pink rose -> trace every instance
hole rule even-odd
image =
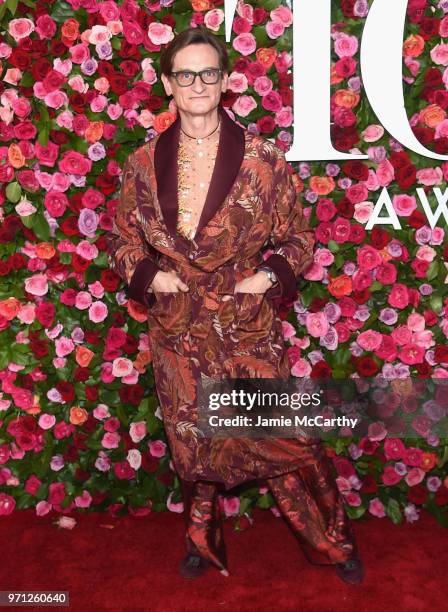
[[[51,108],[58,109],[67,104],[68,104],[68,98],[65,92],[59,91],[54,91],[45,95],[44,100],[45,104]]]
[[[268,21],[266,25],[266,32],[270,39],[276,39],[283,35],[285,30],[285,27],[283,23],[279,21]]]
[[[69,50],[71,57],[71,61],[76,64],[82,64],[86,60],[90,58],[90,51],[88,46],[83,43],[70,46]]]
[[[77,293],[75,303],[76,308],[80,310],[85,310],[91,306],[92,302],[92,297],[90,293],[86,291],[81,291]]]
[[[391,362],[397,357],[397,348],[395,344],[393,339],[388,335],[382,334],[382,341],[380,345],[374,352],[380,359]]]
[[[363,245],[361,248],[357,249],[356,258],[357,256],[357,262],[361,270],[372,270],[382,264],[383,260],[380,254],[377,249],[369,245]]]
[[[448,45],[443,43],[438,44],[431,49],[430,56],[434,63],[439,65],[448,66]]]
[[[64,357],[70,354],[74,350],[75,346],[73,340],[69,338],[63,336],[56,339],[55,342],[55,347],[56,353],[58,357]]]
[[[59,170],[64,173],[80,175],[84,176],[90,172],[92,167],[92,161],[86,158],[80,153],[71,150],[64,152],[63,157],[58,161]]]
[[[406,483],[411,487],[421,483],[423,480],[425,476],[425,471],[419,468],[415,467],[414,467],[406,474],[405,479]]]
[[[245,74],[236,72],[232,72],[228,80],[228,88],[232,91],[236,93],[242,93],[248,89],[248,82],[247,78]]]
[[[409,303],[409,295],[407,286],[400,283],[396,283],[392,288],[388,296],[387,300],[390,306],[398,308],[403,309],[407,307]]]
[[[238,515],[240,506],[240,501],[239,497],[234,496],[230,497],[224,497],[223,502],[223,508],[226,516],[234,516]]]
[[[101,301],[96,301],[90,306],[89,311],[89,318],[92,322],[97,323],[101,322],[105,320],[108,314],[108,309],[105,303]]]
[[[49,191],[45,196],[44,200],[44,204],[50,215],[57,218],[62,216],[65,212],[68,205],[68,200],[67,196],[63,193],[56,191]]]
[[[106,432],[103,437],[101,441],[102,446],[109,449],[118,448],[121,437],[119,433],[115,432]]]
[[[8,25],[8,32],[14,39],[17,42],[24,38],[26,38],[34,31],[35,27],[33,21],[29,19],[25,18],[20,18],[11,20]]]
[[[391,183],[394,178],[395,174],[394,168],[390,162],[386,159],[385,159],[377,165],[376,174],[379,183],[381,187],[387,186]]]
[[[426,324],[424,316],[418,313],[413,313],[408,316],[407,322],[407,326],[411,331],[416,332],[424,330]]]
[[[421,465],[423,457],[423,452],[420,448],[414,447],[406,448],[403,456],[403,460],[405,464],[410,466],[417,467]]]
[[[384,450],[385,456],[387,460],[394,460],[396,461],[403,458],[406,449],[401,439],[397,438],[387,438],[384,442]]]
[[[252,33],[243,33],[234,38],[232,45],[236,51],[240,53],[244,56],[247,56],[255,52],[257,45],[255,37]]]
[[[441,167],[435,168],[427,168],[417,171],[416,175],[419,182],[420,183],[427,186],[440,185],[443,181],[443,173]],[[447,121],[447,129],[448,127],[448,119]],[[448,134],[448,128],[447,131]]]
[[[293,18],[291,10],[285,6],[280,6],[270,12],[270,18],[274,21],[280,22],[286,27],[291,26],[293,22]]]
[[[404,345],[410,343],[412,340],[412,333],[406,325],[400,325],[392,331],[391,335],[394,341],[399,345]]]
[[[25,280],[25,290],[32,295],[41,296],[45,295],[48,291],[48,285],[47,278],[45,274],[36,274],[36,275],[29,277]]]
[[[357,339],[357,344],[362,348],[367,351],[373,351],[379,347],[381,343],[382,339],[382,334],[374,330],[367,330],[367,331],[360,333]]]
[[[92,497],[90,493],[86,490],[83,490],[82,495],[78,496],[75,497],[74,501],[76,506],[80,508],[86,508],[90,506],[92,501]]]
[[[425,354],[425,349],[421,346],[414,343],[410,343],[405,345],[398,353],[398,358],[404,363],[408,365],[414,365],[419,363],[423,363]]]
[[[407,217],[411,215],[414,210],[416,210],[417,206],[416,200],[415,196],[410,196],[406,194],[401,194],[399,195],[395,195],[392,200],[393,207],[397,215],[403,216]]]
[[[53,415],[45,413],[44,413],[42,414],[41,414],[38,421],[39,425],[42,429],[47,430],[52,428],[56,422],[56,417]]]
[[[239,96],[235,102],[232,106],[232,110],[241,117],[245,117],[251,113],[257,107],[257,103],[253,97],[244,95],[243,96]]]
[[[36,504],[36,515],[39,516],[43,516],[47,514],[51,511],[52,507],[52,505],[48,502],[44,500],[41,501]]]
[[[218,33],[220,25],[224,22],[224,12],[220,9],[212,9],[207,12],[204,17],[204,23],[206,27]]]
[[[151,42],[155,45],[164,45],[170,42],[174,38],[174,34],[171,26],[156,22],[152,22],[154,23],[149,24],[148,31],[148,36]]]
[[[342,494],[346,502],[351,506],[358,507],[361,505],[362,501],[360,496],[358,492],[353,491],[349,491]]]
[[[39,36],[40,40],[47,39],[52,39],[56,32],[57,28],[56,24],[52,18],[48,15],[43,15],[39,16],[36,22],[36,27],[35,29]]]
[[[369,512],[374,516],[380,518],[385,517],[386,515],[383,503],[377,498],[375,498],[369,501]]]
[[[136,443],[140,442],[147,434],[146,423],[145,421],[137,421],[139,422],[134,422],[130,424],[129,434],[133,442]]]
[[[335,52],[340,58],[353,56],[356,52],[358,48],[358,40],[356,36],[352,36],[340,33],[336,39],[334,44],[334,48]]]
[[[306,324],[307,330],[310,335],[314,337],[322,337],[326,335],[329,329],[329,325],[327,317],[324,312],[317,312],[315,313],[307,313],[306,318]]]
[[[280,94],[276,91],[270,91],[267,95],[263,96],[261,102],[262,107],[268,111],[277,112],[281,110],[283,105],[282,100]]]
[[[386,466],[382,475],[382,479],[383,483],[387,486],[392,486],[398,483],[402,478],[402,476],[397,473],[393,466]]]
[[[159,458],[165,456],[166,452],[166,445],[163,441],[159,440],[155,440],[157,441],[149,441],[148,444],[149,451],[152,456]]]
[[[390,262],[383,262],[376,271],[376,280],[382,284],[387,285],[395,283],[397,276],[397,271],[395,266]]]
[[[112,374],[116,377],[121,377],[129,375],[133,370],[133,365],[132,361],[126,358],[118,358],[114,360],[112,366]]]
[[[182,501],[176,503],[172,501],[173,492],[171,492],[168,497],[167,502],[167,507],[169,511],[177,513],[182,513],[184,510],[184,505]]]

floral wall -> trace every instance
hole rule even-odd
[[[129,152],[168,127],[175,118],[175,108],[167,101],[159,76],[159,53],[178,31],[200,23],[224,39],[223,0],[97,1],[6,0],[0,3],[0,437],[0,515],[31,507],[40,515],[86,509],[143,514],[153,511],[183,511],[177,479],[171,464],[154,387],[144,307],[127,298],[126,287],[108,267],[106,239],[116,207],[122,166]],[[388,377],[392,391],[385,401],[393,407],[395,382],[448,377],[447,225],[430,228],[415,194],[416,187],[443,186],[448,178],[448,164],[417,156],[392,139],[379,124],[363,91],[359,67],[359,43],[370,4],[363,0],[333,1],[331,91],[332,139],[336,149],[366,153],[368,161],[293,163],[296,184],[317,238],[314,264],[301,281],[300,299],[293,304],[281,304],[281,313],[293,377]],[[382,427],[373,427],[366,438],[328,441],[327,447],[350,517],[386,516],[395,522],[418,520],[421,507],[426,507],[448,526],[448,443],[419,421],[418,436],[407,439],[392,438]],[[292,15],[288,1],[239,2],[229,48],[232,70],[223,103],[233,118],[253,133],[260,133],[286,151],[292,141]],[[448,154],[448,1],[409,0],[403,48],[403,83],[409,120],[418,139],[433,151]],[[236,490],[221,500],[225,515],[243,518],[253,506],[271,508],[273,500],[262,482]],[[387,226],[364,230],[382,187],[387,186],[404,230],[396,231]],[[430,401],[424,410],[430,422],[435,408]]]

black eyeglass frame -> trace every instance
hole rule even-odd
[[[189,70],[182,70],[170,73],[170,76],[174,76],[178,85],[181,87],[187,87],[193,85],[197,76],[199,76],[202,82],[207,85],[215,84],[219,81],[219,77],[222,75],[223,71],[220,69],[213,68],[209,68],[198,72],[196,72]],[[193,75],[193,79],[191,83],[187,85],[181,85],[177,78],[177,74],[188,73]],[[203,73],[211,71],[215,71],[218,73],[218,77],[214,83],[206,83],[203,78]]]

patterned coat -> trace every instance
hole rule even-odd
[[[109,242],[110,265],[129,286],[129,296],[147,307],[150,343],[156,387],[173,461],[180,476],[189,482],[201,479],[223,482],[227,489],[248,480],[284,474],[315,460],[322,452],[321,446],[310,441],[292,439],[200,438],[197,427],[197,385],[202,377],[223,378],[288,378],[290,370],[275,298],[281,296],[294,300],[298,276],[312,263],[314,239],[305,217],[283,152],[268,140],[250,133],[236,124],[223,108],[219,107],[222,122],[217,156],[207,197],[194,240],[189,240],[176,231],[178,211],[177,184],[177,152],[180,128],[180,117],[165,131],[134,151],[125,162],[119,202]],[[265,249],[274,251],[265,261],[275,272],[280,282],[265,293],[234,293],[235,283],[251,275],[262,262]],[[147,292],[149,286],[158,270],[174,270],[189,287],[189,292]]]

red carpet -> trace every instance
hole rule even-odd
[[[354,526],[366,567],[366,581],[360,586],[345,585],[335,576],[333,568],[311,566],[304,558],[292,534],[282,519],[274,517],[270,511],[256,511],[254,525],[243,532],[235,532],[230,519],[224,523],[231,576],[227,579],[213,569],[197,581],[188,581],[177,576],[177,564],[183,553],[183,516],[171,513],[156,513],[143,517],[110,518],[102,514],[71,514],[78,522],[73,530],[59,529],[52,524],[57,515],[37,518],[31,509],[0,518],[0,537],[2,556],[0,590],[70,590],[70,610],[82,611],[121,610],[148,610],[152,612],[233,610],[238,611],[268,610],[285,611],[394,611],[399,608],[409,611],[446,609],[448,590],[446,571],[448,564],[448,531],[438,525],[432,516],[423,513],[418,523],[395,526],[386,519],[370,519]],[[65,608],[31,607],[36,610]]]

